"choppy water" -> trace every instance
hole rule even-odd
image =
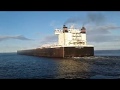
[[[120,77],[120,50],[112,50],[110,51],[95,51],[95,57],[86,57],[71,59],[61,59],[45,58],[29,56],[22,55],[18,55],[15,53],[0,53],[0,79],[79,79],[77,78],[82,79],[119,79]]]

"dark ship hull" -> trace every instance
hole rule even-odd
[[[17,51],[17,54],[26,55],[34,56],[43,57],[59,58],[76,57],[80,57],[89,56],[94,56],[94,47],[57,47],[55,48],[41,48],[26,50],[21,50]]]

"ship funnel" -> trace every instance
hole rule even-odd
[[[81,33],[86,33],[86,28],[83,26],[81,29]]]
[[[66,26],[64,24],[63,26],[63,32],[68,32],[68,30]]]

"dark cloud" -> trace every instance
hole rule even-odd
[[[74,24],[78,24],[78,26],[81,22],[86,28],[87,34],[87,40],[88,42],[97,43],[95,44],[99,43],[100,44],[106,42],[112,42],[116,43],[120,41],[120,36],[115,36],[117,35],[112,34],[112,31],[119,30],[120,28],[120,26],[117,26],[116,23],[112,23],[107,21],[107,16],[104,15],[104,13],[98,12],[99,13],[94,12],[90,12],[83,18],[80,17],[80,16],[68,18],[64,23],[65,24],[72,24],[70,23]],[[115,17],[112,17],[109,19],[113,18]],[[117,15],[116,13],[113,14]]]
[[[14,37],[14,39],[26,40],[32,40],[27,38],[22,35],[21,35],[19,36]]]
[[[71,23],[75,23],[73,24],[80,22],[81,20],[81,18],[79,17],[70,17],[72,18],[68,18],[64,23],[65,25]]]
[[[111,33],[111,30],[115,30],[120,29],[120,27],[115,25],[116,24],[107,24],[109,25],[98,26],[90,27],[86,27],[88,28],[87,31],[87,41],[92,42],[98,43],[107,42],[116,42],[120,41],[120,36],[116,36]]]
[[[58,38],[57,35],[49,35],[51,36],[47,36],[40,42],[41,44],[48,43],[56,42]]]
[[[86,17],[84,19],[79,16],[73,17],[68,18],[64,23],[65,25],[68,24],[72,24],[70,23],[75,24],[80,22],[84,25],[85,25],[89,23],[100,24],[105,22],[106,20],[105,16],[101,13],[87,13]]]
[[[120,29],[120,26],[118,26],[114,24],[106,24],[108,25],[97,26],[99,25],[92,26],[88,26],[87,29],[87,34],[90,35],[94,35],[99,34],[97,35],[106,34],[110,34],[111,29],[112,30],[115,30]]]
[[[102,30],[108,30],[119,29],[120,27],[120,26],[118,26],[110,24],[110,25],[99,26],[95,29]]]
[[[17,36],[0,36],[0,41],[11,39],[15,39],[22,40],[32,40],[25,37],[23,35],[19,35]]]
[[[86,24],[90,23],[99,24],[104,23],[106,20],[105,16],[101,13],[88,13],[86,18],[87,20],[86,19]]]
[[[120,39],[120,36],[116,36],[111,33],[113,30],[117,30],[120,29],[120,26],[118,26],[112,23],[110,24],[111,23],[108,24],[106,20],[107,20],[105,16],[101,13],[88,13],[87,15],[87,19],[86,24],[89,26],[86,26],[87,30],[87,38],[89,42],[94,42],[98,43],[101,42],[99,43],[106,42],[116,42],[114,41],[120,40],[119,37]]]
[[[88,35],[87,37],[87,41],[92,42],[98,43],[107,42],[119,42],[120,40],[120,36],[106,35],[101,35],[103,34],[99,35]]]

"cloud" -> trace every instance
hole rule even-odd
[[[56,36],[58,35],[50,35],[48,36],[47,36],[40,42],[41,44],[50,43],[57,42],[58,37]]]
[[[106,21],[106,17],[101,13],[88,13],[86,19],[85,24],[91,23],[100,24],[105,22]]]
[[[114,42],[120,40],[120,36],[113,35],[111,32],[111,31],[120,29],[120,26],[118,26],[114,24],[107,24],[105,25],[101,25],[103,26],[99,25],[91,26],[86,27],[87,33],[87,41],[92,42],[98,43],[107,42]]]
[[[93,25],[85,27],[87,28],[87,31],[88,35],[94,35],[99,34],[97,35],[106,34],[110,34],[111,29],[112,30],[115,30],[120,29],[120,26],[118,26],[114,24],[110,23],[112,24],[100,25],[91,26]]]
[[[105,16],[105,13],[97,12],[99,13],[95,12],[89,12],[85,17],[81,18],[80,16],[75,16],[77,17],[74,16],[67,19],[64,23],[65,25],[66,23],[68,27],[69,24],[74,24],[78,26],[81,26],[81,24],[85,26],[87,33],[87,42],[93,44],[91,43],[95,43],[92,45],[96,44],[100,44],[99,45],[104,47],[103,43],[106,43],[106,45],[113,45],[120,41],[120,35],[116,35],[115,32],[118,31],[119,31],[120,27],[120,26],[117,25],[117,23],[113,23],[112,21],[112,23],[107,21],[108,20],[107,17],[107,13]],[[52,39],[49,39],[50,37],[46,37],[43,41],[43,42],[47,42]],[[54,26],[55,24],[55,22],[53,22],[52,21],[51,26]],[[52,36],[51,36],[51,38],[56,39],[56,37]],[[115,12],[114,15],[117,15]],[[118,47],[120,45],[119,43]],[[114,18],[113,16],[112,18]]]
[[[106,17],[106,16],[101,13],[88,13],[86,19],[86,23],[83,23],[88,25],[86,25],[87,33],[87,40],[90,42],[100,43],[109,42],[117,42],[119,40],[120,36],[113,35],[112,32],[113,31],[120,29],[120,26],[118,26],[114,23],[108,23]]]
[[[108,22],[107,20],[107,16],[106,16],[102,13],[98,13],[92,12],[90,13],[86,13],[88,14],[84,17],[86,18],[82,18],[78,16],[79,17],[72,17],[67,19],[64,24],[79,24],[77,25],[81,24],[78,22],[81,22],[83,26],[84,25],[85,26],[87,33],[87,43],[90,44],[95,45],[95,48],[98,49],[115,49],[119,48],[120,44],[120,43],[118,43],[120,40],[120,35],[115,35],[115,33],[113,34],[114,31],[118,31],[120,28],[120,26],[119,26],[115,23]],[[115,47],[113,46],[116,45]]]
[[[7,39],[12,39],[25,40],[32,40],[25,37],[22,35],[15,36],[11,36],[7,35],[8,36],[0,36],[0,41],[9,40]]]
[[[80,22],[84,25],[88,24],[89,23],[100,24],[106,21],[106,17],[101,13],[87,13],[86,17],[84,19],[79,16],[74,17],[76,16],[74,16],[67,19],[64,23],[65,25],[68,24],[76,24]]]
[[[64,25],[71,23],[73,24],[74,22],[74,24],[80,22],[81,20],[81,18],[79,17],[70,17],[72,18],[68,18],[64,23]]]
[[[87,41],[92,42],[98,43],[109,42],[115,42],[113,43],[120,41],[120,36],[108,35],[104,35],[100,34],[102,35],[88,35],[87,37]]]

